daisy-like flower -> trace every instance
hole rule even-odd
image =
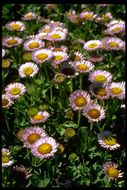
[[[55,51],[57,52],[53,52],[53,57],[54,55],[53,60],[51,64],[56,68],[57,68],[59,64],[67,60],[69,56],[68,57],[67,53],[60,51]]]
[[[82,19],[89,20],[93,20],[97,15],[93,13],[95,12],[88,11],[84,11],[80,13],[79,17]]]
[[[24,49],[28,51],[34,51],[38,49],[39,49],[44,46],[44,42],[43,42],[39,39],[34,37],[34,38],[27,40],[24,44]]]
[[[107,28],[112,27],[112,26],[117,24],[121,24],[125,26],[125,21],[119,20],[111,20],[107,25],[106,23]]]
[[[58,26],[54,27],[52,31],[56,31],[57,33],[57,31],[62,32],[67,35],[68,30],[62,26]]]
[[[61,68],[60,67],[58,72],[63,74],[68,78],[72,78],[76,76],[77,74],[78,76],[78,74],[72,66],[71,64],[67,63],[66,63],[62,65]]]
[[[30,117],[30,122],[33,124],[39,123],[43,123],[46,122],[49,116],[49,113],[47,111],[41,112],[43,111],[39,111],[37,114],[32,117]]]
[[[86,105],[83,109],[83,114],[82,112],[83,116],[84,116],[89,119],[87,120],[90,122],[98,122],[105,118],[105,112],[103,108],[98,104],[94,103],[90,103]]]
[[[125,25],[121,24],[123,23],[117,23],[119,24],[114,24],[114,25],[110,27],[105,31],[107,35],[108,34],[111,35],[118,34],[125,31]]]
[[[123,177],[123,172],[122,174],[121,170],[116,169],[118,168],[118,165],[110,161],[108,162],[107,162],[103,165],[103,169],[106,174],[106,176],[107,176],[109,181],[112,180],[117,180],[119,178]]]
[[[26,63],[21,65],[19,69],[19,74],[21,78],[29,77],[33,77],[38,73],[39,69],[37,65],[31,62],[26,62]]]
[[[25,14],[24,14],[22,18],[24,20],[32,20],[36,18],[38,16],[33,12],[29,12]]]
[[[102,48],[104,46],[106,50],[119,50],[123,48],[124,41],[119,38],[115,37],[105,37],[102,41]]]
[[[48,158],[54,156],[55,152],[57,151],[58,145],[55,140],[56,139],[54,139],[51,137],[43,137],[45,138],[41,138],[35,142],[31,148],[32,153],[34,156],[39,158],[42,159]]]
[[[82,110],[84,106],[86,106],[91,100],[90,99],[90,95],[88,94],[89,93],[83,90],[77,90],[72,93],[71,94],[69,98],[69,101],[71,106],[73,110]]]
[[[77,15],[75,10],[71,10],[71,9],[67,12],[66,13],[66,17],[73,23],[79,23],[79,16]]]
[[[98,137],[98,141],[101,147],[112,150],[119,148],[120,146],[117,142],[116,138],[113,137],[110,131],[104,131],[100,133]]]
[[[18,45],[22,44],[23,41],[22,38],[16,37],[12,36],[14,37],[9,36],[11,37],[5,37],[3,40],[2,45],[9,48],[10,47],[18,46]]]
[[[9,68],[12,62],[12,60],[10,59],[2,59],[2,68],[6,69]]]
[[[98,62],[100,62],[105,58],[103,56],[99,55],[92,55],[87,58],[88,60],[88,61],[95,63]]]
[[[10,107],[13,103],[13,102],[6,94],[2,94],[2,108]]]
[[[6,52],[5,49],[2,49],[2,59],[4,57]]]
[[[53,55],[51,50],[45,49],[41,49],[39,50],[38,50],[32,53],[32,59],[38,63],[40,63],[40,64],[52,58]]]
[[[103,83],[92,83],[90,86],[90,91],[91,95],[92,95],[97,98],[100,99],[109,99],[110,96],[109,89],[108,85],[106,85]]]
[[[26,27],[25,26],[23,22],[19,21],[13,21],[11,22],[10,22],[5,25],[9,31],[10,30],[13,31],[13,30],[20,31],[24,31]]]
[[[83,54],[77,51],[73,53],[73,57],[72,58],[73,61],[80,61],[84,59],[84,58]]]
[[[85,50],[90,51],[91,51],[101,48],[101,44],[102,44],[100,40],[91,40],[87,42],[86,42],[83,47]]]
[[[125,82],[113,82],[109,85],[110,93],[110,94],[112,98],[116,97],[122,100],[125,99]]]
[[[64,52],[66,53],[67,51],[67,47],[63,45],[59,47],[55,47],[51,46],[48,48],[50,49],[54,52],[59,52],[57,51]]]
[[[79,72],[80,73],[87,73],[93,69],[94,67],[94,66],[91,62],[83,60],[81,61],[73,62],[72,66],[76,69],[75,70]]]
[[[46,39],[50,41],[61,41],[66,39],[66,33],[65,33],[61,31],[59,31],[53,30],[53,31],[47,34],[47,38]]]
[[[94,70],[96,71],[92,71],[89,75],[88,81],[89,80],[92,82],[104,83],[108,83],[111,82],[112,78],[111,72],[110,74],[108,71],[104,70]]]
[[[41,127],[37,126],[33,126],[35,127],[29,127],[25,129],[24,130],[22,135],[22,139],[21,140],[23,141],[24,145],[24,147],[31,148],[34,142],[35,142],[42,137],[42,138],[48,135],[46,133]]]
[[[8,149],[4,148],[2,148],[2,167],[6,167],[11,166],[14,162],[14,161],[10,159],[12,159],[10,155],[10,151]]]
[[[26,91],[26,87],[22,84],[17,82],[16,83],[12,83],[6,86],[8,87],[5,88],[6,94],[9,98],[15,99],[18,99],[22,94],[23,96]]]

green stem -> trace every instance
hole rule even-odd
[[[81,114],[81,110],[79,110],[78,113],[78,128],[80,126]]]
[[[93,129],[93,122],[91,122],[90,125],[90,131],[94,130]]]
[[[7,117],[6,110],[5,111],[3,107],[3,110],[5,121],[7,128],[8,132],[10,132],[10,129]]]

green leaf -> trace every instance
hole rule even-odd
[[[45,178],[44,180],[40,180],[38,184],[37,183],[37,187],[47,187],[50,182],[50,178]]]

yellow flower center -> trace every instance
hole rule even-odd
[[[84,97],[80,96],[78,97],[74,100],[75,105],[79,107],[80,107],[84,106],[87,102],[87,101]]]
[[[96,43],[92,43],[88,45],[88,48],[96,48],[98,44]]]
[[[102,140],[104,141],[106,145],[112,146],[116,144],[116,139],[112,137],[108,136],[110,137],[106,137]]]
[[[84,17],[87,19],[89,19],[93,17],[93,13],[86,13],[88,14],[84,14]]]
[[[34,133],[32,134],[31,134],[27,137],[27,141],[31,144],[33,143],[40,138],[40,135],[35,133]]]
[[[88,111],[87,115],[92,118],[95,119],[99,118],[100,114],[100,112],[96,109],[92,109]]]
[[[7,152],[2,152],[2,157],[7,157]]]
[[[120,30],[120,27],[115,27],[117,28],[113,28],[112,31],[112,32],[116,32]]]
[[[83,70],[87,70],[88,69],[87,65],[83,64],[79,64],[78,66],[77,64],[77,69],[82,71]]]
[[[37,59],[42,60],[44,60],[49,56],[45,53],[40,53],[42,54],[38,54],[37,57],[36,55]]]
[[[59,61],[63,59],[63,56],[59,55],[56,55],[54,59],[55,61]]]
[[[11,89],[10,92],[12,95],[16,95],[20,94],[21,90],[20,88],[16,87],[15,87]]]
[[[28,14],[23,17],[30,19],[31,17],[32,19],[32,13],[28,13]]]
[[[101,96],[106,96],[107,94],[106,89],[102,87],[98,87],[94,89],[95,94]]]
[[[31,67],[27,67],[23,69],[23,71],[25,75],[29,75],[33,73],[33,68]]]
[[[94,80],[97,82],[104,82],[108,79],[103,75],[98,75],[94,77]]]
[[[62,37],[58,34],[53,34],[52,33],[51,38],[56,39],[58,39]]]
[[[50,28],[47,28],[42,31],[42,32],[46,33],[50,32]]]
[[[13,39],[9,39],[7,42],[8,45],[13,45],[17,44],[17,40]]]
[[[15,23],[11,25],[12,29],[17,30],[21,28],[21,25],[20,25],[16,23]]]
[[[8,156],[2,156],[2,163],[8,163],[10,160]]]
[[[30,50],[31,49],[38,48],[39,47],[39,43],[37,42],[31,42],[29,45]]]
[[[110,42],[109,45],[111,47],[118,47],[119,46],[118,43],[114,42]]]
[[[116,168],[112,167],[109,167],[107,171],[107,175],[110,177],[112,177],[117,178],[119,174],[119,172]]]
[[[38,152],[41,154],[47,154],[51,152],[52,150],[52,146],[48,143],[45,143],[41,144],[38,148]]]
[[[9,100],[5,98],[3,99],[2,100],[2,106],[7,106],[9,104]]]
[[[41,120],[45,117],[43,115],[39,114],[36,115],[31,119],[39,121],[37,120]]]
[[[60,48],[54,48],[53,51],[62,51],[62,49]]]
[[[121,88],[117,87],[113,87],[111,90],[112,93],[116,95],[117,95],[123,92],[123,90]]]

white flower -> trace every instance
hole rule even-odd
[[[37,65],[31,62],[26,62],[26,63],[21,65],[19,69],[19,74],[21,78],[24,78],[30,76],[28,77],[33,77],[38,73],[39,69]]]
[[[38,123],[42,123],[46,122],[49,116],[49,113],[46,111],[42,112],[40,110],[37,114],[32,117],[30,117],[30,122],[33,124]]]
[[[13,103],[13,102],[6,94],[2,94],[2,108],[10,107]]]
[[[18,37],[14,37],[13,35],[13,37],[9,36],[10,37],[5,37],[2,42],[2,45],[5,46],[9,48],[10,47],[17,46],[21,44],[22,44],[23,40],[22,39]]]
[[[56,139],[54,139],[51,137],[43,137],[45,138],[41,138],[35,142],[31,148],[32,153],[34,156],[39,158],[42,159],[48,158],[54,156],[55,152],[57,151],[58,145],[55,140]]]
[[[26,87],[22,84],[17,82],[16,83],[12,83],[6,86],[8,87],[5,88],[6,94],[9,98],[15,99],[18,99],[22,94],[23,96],[26,91]]]
[[[89,119],[87,120],[90,122],[98,122],[105,118],[105,112],[103,108],[98,104],[92,103],[90,103],[86,105],[83,109],[83,114],[82,112],[83,116],[84,116]]]
[[[125,99],[125,82],[112,82],[109,86],[110,94],[112,98],[116,97],[122,100]]]
[[[53,55],[51,50],[45,49],[41,49],[39,50],[38,50],[32,53],[32,59],[38,63],[40,63],[40,64],[52,58]]]
[[[43,42],[39,39],[36,37],[33,38],[28,40],[24,43],[24,49],[28,51],[34,51],[38,49],[39,49],[44,46],[44,42]]]
[[[112,136],[110,131],[104,131],[100,133],[98,139],[98,141],[101,147],[103,147],[103,148],[112,150],[116,149],[120,147],[120,144],[118,144],[116,138],[115,138]]]
[[[104,70],[96,70],[92,71],[89,75],[88,81],[89,80],[92,82],[104,83],[108,83],[111,82],[112,78],[111,72],[110,74],[108,71]]]
[[[87,42],[86,42],[83,47],[85,50],[91,51],[101,48],[101,41],[99,40],[91,40]]]
[[[6,24],[7,29],[13,31],[13,30],[20,31],[24,31],[26,28],[23,22],[19,21],[13,21]]]

